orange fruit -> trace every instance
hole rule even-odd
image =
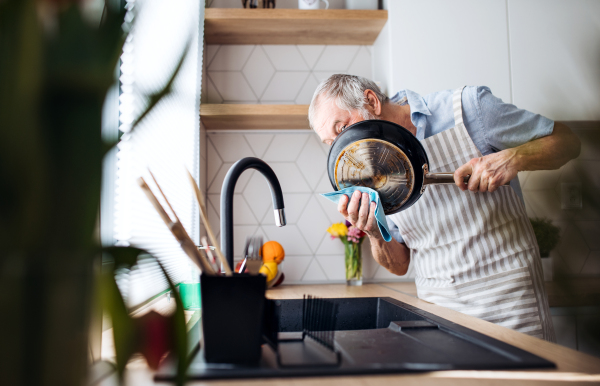
[[[262,258],[264,263],[272,261],[276,262],[278,264],[282,262],[285,257],[285,253],[283,247],[278,242],[274,241],[269,241],[262,245],[261,252]]]

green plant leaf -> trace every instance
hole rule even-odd
[[[110,255],[113,259],[113,263],[102,273],[100,290],[103,307],[109,314],[113,323],[114,342],[117,361],[116,365],[120,380],[122,378],[126,364],[135,351],[138,337],[134,322],[129,313],[116,283],[115,274],[115,269],[123,267],[131,269],[135,265],[143,258],[155,259],[168,283],[176,304],[174,323],[175,331],[172,331],[175,343],[175,354],[178,358],[177,385],[184,385],[186,372],[190,362],[188,357],[187,342],[187,334],[183,304],[176,286],[160,262],[146,251],[142,249],[131,247],[114,247],[104,248],[103,252]]]
[[[105,7],[104,17],[99,29],[99,48],[102,52],[102,57],[104,58],[107,69],[114,71],[118,63],[123,50],[123,46],[127,35],[123,30],[124,21],[127,11],[124,7],[115,7],[109,5]],[[109,1],[111,4],[115,2]]]
[[[135,351],[137,342],[137,333],[134,322],[130,315],[116,282],[115,271],[117,268],[124,267],[130,269],[137,264],[138,260],[141,255],[149,255],[147,251],[132,247],[122,247],[115,246],[111,247],[103,248],[103,252],[109,255],[113,260],[112,264],[106,265],[104,270],[101,274],[100,283],[100,289],[101,303],[104,309],[109,315],[112,321],[113,329],[113,336],[116,358],[116,367],[120,382],[122,382],[125,368],[128,361]]]
[[[186,380],[186,373],[192,358],[188,358],[187,339],[187,332],[183,304],[180,295],[170,277],[160,262],[157,260],[159,266],[168,282],[173,297],[176,303],[176,307],[174,316],[175,332],[175,339],[177,363],[176,385],[183,385]]]
[[[130,269],[137,264],[140,255],[150,255],[150,253],[142,249],[137,248],[133,247],[126,247],[112,246],[110,247],[103,248],[103,252],[107,253],[113,258],[114,262],[114,266],[113,270],[120,267],[125,267]]]
[[[40,92],[43,86],[43,44],[42,33],[36,12],[36,2],[32,0],[0,0],[0,127],[2,131],[2,141],[0,141],[0,189],[2,196],[0,203],[0,244],[4,250],[11,249],[29,250],[34,249],[44,229],[40,214],[44,212],[44,208],[47,183],[47,166],[42,132],[38,118]]]
[[[114,272],[111,268],[101,273],[100,284],[100,294],[103,308],[109,315],[112,321],[113,329],[113,335],[116,358],[116,366],[120,381],[122,381],[125,368],[129,359],[133,354],[135,350],[137,336],[132,318],[129,313],[116,283]]]

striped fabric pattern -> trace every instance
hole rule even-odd
[[[453,185],[429,185],[420,199],[410,208],[391,217],[398,227],[411,253],[416,275],[416,282],[419,298],[535,336],[554,341],[554,334],[544,286],[539,253],[533,232],[522,202],[509,186],[504,186],[491,193],[463,192]],[[453,171],[473,158],[482,156],[471,139],[462,121],[461,87],[453,96],[456,127],[421,141],[429,157],[431,173]]]
[[[419,287],[418,292],[419,297],[436,304],[483,319],[490,322],[541,338],[543,338],[543,331],[540,319],[540,312],[531,276],[527,268],[519,268],[456,285],[443,288],[435,288]]]

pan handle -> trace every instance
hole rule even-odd
[[[453,173],[426,173],[424,179],[424,185],[437,184],[454,184],[454,180]],[[466,184],[471,176],[467,176],[464,180]]]
[[[454,180],[453,173],[426,173],[424,179],[423,185],[438,184],[454,184]],[[464,179],[465,185],[469,181],[470,175],[467,175]],[[504,184],[505,185],[509,185],[510,181]]]

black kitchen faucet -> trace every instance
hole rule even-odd
[[[271,167],[259,158],[251,157],[246,157],[233,164],[226,175],[222,186],[221,197],[221,217],[220,221],[221,229],[221,249],[230,266],[234,268],[233,259],[233,201],[235,186],[240,175],[247,169],[254,169],[260,172],[267,180],[269,184],[272,198],[275,218],[275,224],[279,227],[286,225],[283,196],[279,182]]]

